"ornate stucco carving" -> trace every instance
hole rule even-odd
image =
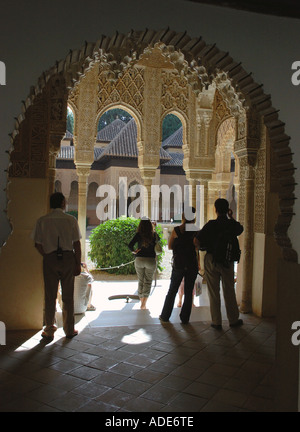
[[[159,151],[161,144],[161,132],[160,128],[161,120],[161,94],[162,90],[161,73],[161,69],[157,68],[147,67],[144,72],[145,82],[144,107],[143,136],[144,137],[143,141],[138,142],[138,151],[139,149],[138,163],[143,179],[150,178],[154,178],[156,169],[159,165]]]
[[[98,113],[103,112],[104,107],[117,104],[127,106],[135,109],[140,116],[143,112],[145,80],[144,79],[144,71],[142,68],[134,67],[126,71],[118,77],[118,79],[112,82],[107,80],[105,72],[102,65],[99,67],[98,88],[98,104],[97,111]]]
[[[255,208],[254,206],[255,214],[255,227],[254,225],[255,232],[265,233],[266,227],[265,228],[266,210],[266,154],[266,150],[267,149],[263,148],[258,151],[255,185]]]
[[[48,167],[53,165],[53,160],[52,156],[59,150],[60,142],[65,133],[66,125],[67,95],[63,76],[53,76],[48,82],[44,89],[36,98],[35,103],[30,106],[25,113],[25,117],[20,126],[19,130],[19,134],[15,136],[14,143],[14,148],[11,154],[11,164],[9,172],[9,177],[45,178],[48,174]]]
[[[97,74],[98,70],[97,65],[87,72],[85,77],[81,80],[77,102],[78,111],[76,121],[76,134],[74,138],[75,152],[74,160],[77,167],[80,164],[90,166],[94,160],[94,147],[96,135],[96,125],[97,103],[97,95],[95,91],[97,87]]]
[[[187,81],[185,77],[178,74],[178,72],[172,71],[162,71],[162,98],[161,100],[163,113],[162,111],[163,116],[172,110],[177,110],[180,112],[187,114],[189,98],[188,90]]]
[[[221,123],[224,119],[230,117],[231,115],[230,111],[226,103],[219,90],[217,89],[215,93],[214,101],[213,104],[213,108],[217,123]]]
[[[264,92],[261,85],[256,84],[248,73],[226,53],[222,52],[214,45],[209,46],[200,38],[191,38],[185,33],[177,33],[169,29],[155,31],[147,29],[143,31],[132,31],[125,35],[117,33],[111,37],[102,36],[98,42],[85,44],[82,48],[69,54],[66,59],[58,62],[41,76],[36,85],[23,103],[22,112],[16,120],[15,130],[11,134],[14,149],[11,154],[10,176],[43,177],[47,175],[49,144],[56,142],[55,136],[59,136],[65,110],[63,96],[58,95],[57,90],[61,89],[65,95],[67,86],[70,93],[70,102],[74,106],[76,118],[75,124],[76,146],[81,146],[86,151],[91,150],[92,137],[90,123],[88,129],[83,126],[88,124],[88,113],[82,114],[78,108],[82,103],[83,96],[78,88],[97,65],[101,64],[105,90],[110,84],[113,91],[102,94],[103,98],[98,104],[96,112],[99,113],[100,106],[123,104],[133,105],[137,116],[140,115],[140,128],[145,117],[143,96],[144,92],[135,79],[131,89],[125,83],[126,91],[120,89],[126,76],[129,80],[130,70],[139,74],[143,83],[143,68],[150,65],[149,60],[156,58],[157,70],[163,65],[163,70],[176,76],[177,85],[182,78],[197,96],[204,90],[217,89],[226,105],[218,114],[222,120],[226,111],[238,119],[238,137],[235,147],[241,162],[241,176],[247,175],[244,163],[254,168],[260,144],[256,129],[257,123],[249,121],[242,123],[246,112],[262,117],[267,128],[271,148],[280,154],[283,159],[276,158],[279,183],[273,182],[273,187],[280,192],[280,213],[277,226],[280,244],[289,245],[287,230],[293,215],[293,186],[286,188],[286,184],[294,184],[292,161],[286,159],[285,154],[290,152],[289,139],[284,132],[284,124],[280,122],[268,96]],[[183,90],[180,97],[175,98],[177,107],[182,113],[186,113],[186,98]],[[172,103],[176,88],[165,90],[164,109]],[[50,80],[55,80],[59,75],[66,83],[61,82],[48,93]],[[144,137],[139,136],[139,150],[149,145]],[[214,118],[210,127],[212,132],[216,132],[218,124]],[[211,132],[209,140],[209,152],[215,136]],[[189,130],[190,125],[187,118],[186,137],[192,136]],[[151,163],[154,167],[155,156],[153,152]],[[87,91],[86,101],[93,94]],[[243,184],[241,184],[240,200],[242,197]],[[28,142],[32,151],[29,157]],[[295,253],[289,254],[297,260]],[[132,67],[140,61],[140,66]],[[92,132],[96,134],[96,124]],[[245,134],[243,126],[248,128]],[[78,136],[79,123],[81,132]]]

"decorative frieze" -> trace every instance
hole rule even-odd
[[[101,64],[99,68],[98,85],[98,100],[97,111],[98,113],[103,112],[104,108],[111,105],[118,104],[126,106],[129,106],[137,111],[140,115],[143,113],[144,95],[145,80],[144,79],[144,69],[139,67],[132,67],[119,76],[117,80],[113,82],[107,80],[105,70]]]

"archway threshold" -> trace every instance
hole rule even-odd
[[[169,286],[170,279],[157,280],[156,285],[153,280],[152,290],[147,303],[147,310],[141,310],[139,301],[135,298],[127,300],[127,296],[137,296],[138,281],[93,281],[93,291],[92,304],[96,307],[96,311],[89,311],[84,314],[79,315],[75,315],[75,319],[76,327],[79,331],[84,328],[105,327],[130,326],[161,324],[159,318]],[[209,308],[209,304],[205,285],[203,285],[203,292],[199,297],[195,297],[190,322],[210,322],[211,318]],[[177,302],[178,298],[176,298],[173,312],[169,321],[174,324],[181,323],[179,316],[180,310],[177,306]],[[57,317],[57,324],[59,328],[62,327],[61,311],[58,308]],[[122,298],[110,300],[110,296],[117,296]]]

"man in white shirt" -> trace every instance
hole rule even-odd
[[[51,195],[50,200],[51,212],[37,220],[34,232],[35,247],[43,257],[43,268],[45,291],[45,326],[42,336],[47,339],[53,339],[54,332],[56,331],[55,320],[56,302],[59,282],[61,283],[63,307],[63,328],[67,338],[71,338],[79,334],[74,328],[74,277],[80,274],[81,270],[81,247],[80,240],[81,236],[77,220],[73,216],[69,215],[64,212],[66,204],[65,198],[62,193],[58,192]]]

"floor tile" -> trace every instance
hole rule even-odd
[[[135,396],[139,396],[145,392],[150,388],[152,388],[152,384],[134,379],[135,378],[129,378],[118,385],[116,388],[117,389]]]
[[[72,390],[72,393],[85,396],[91,399],[94,399],[98,397],[109,390],[111,388],[94,382],[88,382],[86,383],[76,387]]]
[[[114,388],[109,390],[100,396],[95,401],[100,402],[120,408],[127,404],[130,401],[136,397],[132,394],[122,390]]]
[[[53,412],[57,411],[76,412],[208,412],[272,412],[274,408],[274,394],[275,376],[274,372],[276,327],[274,321],[261,319],[250,314],[243,316],[245,326],[232,330],[224,319],[222,333],[210,328],[210,321],[203,319],[203,312],[198,308],[193,308],[193,319],[189,325],[183,327],[177,318],[178,307],[172,315],[172,323],[161,326],[154,304],[146,315],[140,313],[135,304],[128,305],[124,302],[109,304],[117,314],[118,326],[106,324],[113,318],[105,315],[103,323],[99,316],[93,325],[91,315],[85,317],[86,328],[82,325],[78,337],[68,341],[60,329],[56,333],[54,341],[49,344],[41,343],[40,332],[8,332],[7,346],[0,348],[0,412]],[[136,289],[136,281],[133,286],[128,283],[127,288]],[[77,317],[78,325],[83,322]],[[162,291],[167,287],[161,286]]]
[[[69,412],[76,411],[86,403],[90,400],[86,397],[81,395],[78,395],[74,393],[68,392],[68,393],[48,403],[49,405],[62,411]]]
[[[38,388],[28,393],[27,392],[27,397],[34,400],[47,404],[53,400],[63,396],[68,393],[65,391],[56,387],[54,387],[50,385],[43,385]]]

